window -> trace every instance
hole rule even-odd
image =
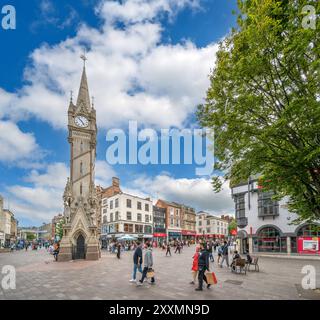
[[[140,225],[136,224],[135,227],[135,232],[138,233],[143,233],[143,225]]]
[[[115,213],[115,221],[119,220],[119,213],[117,210]]]
[[[128,199],[126,200],[127,208],[131,208],[132,203],[131,199]]]
[[[130,220],[128,221],[132,220],[132,216],[131,212],[127,212],[127,220]]]
[[[113,209],[113,200],[110,200],[110,209]]]
[[[220,231],[220,228],[218,226],[217,228],[217,232],[219,235]]]
[[[151,234],[152,232],[152,227],[149,225],[145,225],[145,229],[144,227],[145,231],[146,234]]]
[[[171,226],[175,225],[174,224],[174,219],[172,217],[170,220]]]
[[[107,213],[107,209],[103,209],[103,214],[106,214]]]
[[[199,226],[202,226],[202,221],[199,221]]]
[[[209,228],[207,228],[207,232],[208,234],[211,233],[211,229]]]
[[[149,212],[149,204],[145,204],[145,211]]]
[[[107,222],[107,216],[103,216],[103,223],[106,224]]]
[[[80,162],[80,174],[83,175],[83,164],[84,163]]]
[[[207,220],[207,225],[210,225],[210,220]]]
[[[259,191],[258,196],[258,215],[259,217],[268,216],[277,216],[279,213],[279,209],[278,202],[273,200],[272,198],[274,194],[271,190],[271,192],[265,192]]]
[[[102,203],[104,207],[105,206],[107,205],[107,203],[108,199],[103,199]]]
[[[124,232],[134,233],[133,232],[133,224],[124,224]]]
[[[113,222],[113,213],[110,213],[110,222]]]
[[[140,210],[142,209],[142,205],[141,202],[137,202],[137,209]]]
[[[302,227],[301,227],[297,233],[298,236],[301,237],[320,237],[320,226],[309,224],[310,225],[306,225]]]
[[[254,239],[254,251],[265,252],[286,252],[287,250],[287,241],[286,237],[281,237],[280,232],[276,229],[272,227],[266,227],[262,229],[261,229],[259,233],[258,232],[258,237]]]
[[[199,229],[199,233],[202,233],[202,229],[200,227]]]
[[[115,199],[115,208],[118,208],[119,206],[119,199],[117,199],[119,198]]]
[[[148,223],[149,221],[149,215],[145,215],[145,222]]]
[[[141,222],[142,221],[142,217],[141,213],[138,213],[137,216],[137,221]]]
[[[236,218],[244,218],[245,216],[245,194],[238,194],[234,196],[235,206],[235,212]]]

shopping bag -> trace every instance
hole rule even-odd
[[[217,280],[216,276],[214,272],[208,272],[207,274],[206,272],[207,283],[212,285],[217,284]]]
[[[147,273],[147,278],[153,278],[155,273],[153,269],[149,269]]]

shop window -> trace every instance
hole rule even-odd
[[[258,252],[287,252],[287,241],[286,237],[281,237],[279,231],[276,229],[272,227],[265,227],[260,231],[256,240],[255,246]]]
[[[320,237],[320,226],[314,225],[315,224],[311,224],[304,226],[299,229],[297,233],[297,236],[300,237]]]

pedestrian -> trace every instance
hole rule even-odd
[[[192,272],[193,280],[189,283],[191,284],[195,284],[195,281],[198,274],[198,262],[200,254],[200,252],[199,254],[200,248],[198,247],[196,247],[196,251],[194,255],[193,256]]]
[[[169,253],[171,257],[171,247],[169,241],[167,245],[166,255],[166,257]]]
[[[181,251],[181,247],[180,242],[177,242],[177,244],[175,252],[176,254],[178,250],[179,253],[179,255]]]
[[[241,257],[236,249],[234,252],[234,254],[232,258],[231,267],[232,271],[236,271],[236,260],[241,258]]]
[[[137,285],[142,285],[144,281],[144,280],[147,276],[148,271],[151,271],[153,266],[153,259],[152,248],[150,244],[151,243],[146,243],[146,251],[144,257],[144,267],[141,280],[138,281]],[[154,275],[151,279],[151,284],[155,284],[155,280]]]
[[[213,247],[212,243],[209,243],[208,246],[209,257],[211,262],[214,262],[213,253]]]
[[[117,258],[120,259],[121,249],[121,245],[122,244],[118,243],[117,248]]]
[[[224,245],[222,247],[222,260],[220,264],[221,269],[223,267],[223,263],[225,260],[228,268],[229,266],[228,245],[227,241],[224,241]]]
[[[54,246],[53,255],[56,262],[58,260],[58,256],[60,248],[60,246],[59,242],[55,242]]]
[[[207,288],[209,289],[211,285],[207,283],[207,279],[204,272],[209,271],[209,253],[206,248],[205,244],[201,244],[200,247],[200,255],[198,261],[198,288],[194,289],[197,291],[202,291],[203,289],[203,282],[204,280],[207,284]]]
[[[130,282],[136,282],[136,278],[137,268],[139,272],[142,273],[142,264],[143,260],[142,249],[142,245],[139,241],[135,244],[137,245],[133,255],[133,261],[134,265],[133,267],[132,280],[131,278]]]

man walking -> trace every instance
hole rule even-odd
[[[228,245],[227,241],[224,241],[224,244],[222,248],[222,258],[220,266],[222,269],[223,265],[223,263],[225,260],[228,268],[229,266],[228,250]]]
[[[207,288],[209,289],[211,285],[207,283],[207,280],[205,275],[205,271],[209,271],[209,253],[206,248],[206,245],[202,244],[200,246],[200,255],[198,261],[198,280],[199,284],[198,288],[194,289],[197,291],[202,291],[203,289],[203,279],[207,284]]]
[[[167,248],[166,251],[166,257],[168,254],[169,253],[171,257],[171,249],[170,242],[168,242],[166,248]]]
[[[133,259],[134,266],[133,267],[132,280],[131,278],[130,282],[136,282],[136,278],[137,268],[141,274],[142,272],[142,264],[143,260],[142,253],[142,246],[140,242],[137,242],[137,246],[134,252]]]

